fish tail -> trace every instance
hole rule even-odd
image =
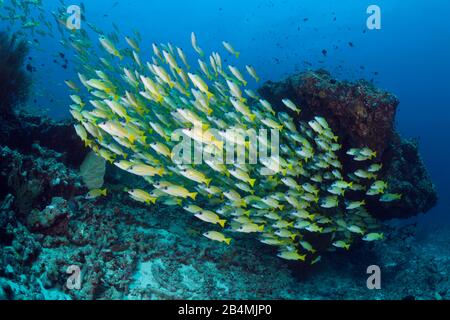
[[[219,220],[218,222],[221,227],[224,228],[225,226],[226,220]]]
[[[297,235],[295,234],[293,234],[293,235],[289,237],[293,240],[295,240],[295,239]]]
[[[107,189],[106,188],[102,190],[101,193],[104,197],[105,196],[107,195]]]
[[[205,183],[208,188],[209,186],[212,181],[212,179],[207,179],[206,178]]]
[[[258,227],[258,230],[261,232],[263,232],[265,227],[266,226],[262,225]]]
[[[196,196],[199,194],[196,192],[192,192],[194,193],[189,193],[189,195],[188,196],[194,200],[196,200]]]
[[[230,245],[232,239],[230,238],[225,238],[224,240],[227,245]]]
[[[87,147],[92,143],[94,142],[90,140],[88,138],[85,142],[85,147]]]
[[[349,250],[350,246],[351,245],[347,244],[343,246],[345,247],[344,248],[347,250]]]
[[[249,182],[252,188],[253,186],[254,188],[255,182],[256,184],[256,179],[250,179]]]
[[[238,58],[240,57],[240,52],[236,52],[235,54],[237,59]]]

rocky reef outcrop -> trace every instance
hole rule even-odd
[[[180,215],[177,208],[159,205],[150,207],[136,203],[123,194],[121,182],[128,177],[121,171],[108,169],[107,188],[111,191],[106,199],[87,200],[78,169],[87,152],[75,133],[71,121],[54,121],[46,117],[15,112],[14,116],[0,120],[0,299],[317,299],[398,299],[414,297],[431,299],[448,298],[448,277],[450,256],[440,254],[449,243],[444,231],[433,233],[433,244],[415,242],[414,230],[386,230],[386,241],[363,246],[359,243],[352,252],[329,253],[323,256],[323,262],[309,269],[280,260],[273,255],[272,248],[249,239],[227,246],[209,241],[198,241],[205,227],[189,215]],[[401,202],[383,207],[379,203],[372,209],[380,218],[407,217],[429,209],[436,201],[436,193],[419,156],[417,142],[402,139],[395,131],[393,123],[398,102],[392,95],[382,92],[366,83],[351,84],[334,80],[325,72],[316,72],[293,77],[281,83],[267,83],[260,92],[281,109],[278,98],[286,96],[300,104],[307,116],[324,115],[342,138],[344,146],[368,146],[377,150],[380,161],[384,164],[383,175],[395,191],[405,194]],[[365,281],[367,264],[377,264],[387,271],[383,276],[390,289],[378,292],[366,290]],[[82,277],[80,290],[68,289],[68,266],[79,266]],[[346,118],[345,108],[350,109]]]
[[[280,82],[268,82],[259,89],[259,93],[266,99],[271,102],[276,109],[288,112],[295,118],[296,114],[285,108],[281,102],[283,98],[288,98],[302,107],[301,119],[311,119],[317,115],[326,118],[336,135],[340,136],[340,143],[344,146],[343,150],[354,148],[368,147],[377,152],[377,160],[384,165],[380,178],[385,179],[389,184],[391,192],[403,194],[402,201],[382,204],[378,202],[368,203],[372,213],[381,219],[398,218],[406,218],[429,211],[437,203],[437,193],[434,185],[421,159],[417,142],[401,138],[395,129],[395,118],[399,100],[393,95],[376,87],[367,81],[350,82],[336,80],[326,70],[310,71],[292,76]],[[342,155],[344,170],[348,173],[353,172],[356,168],[354,163],[343,151]]]

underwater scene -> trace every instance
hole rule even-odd
[[[0,0],[0,300],[446,300],[450,298],[450,165],[450,78],[450,26],[448,22],[449,2],[445,0],[341,0],[195,0],[191,1],[171,0]]]

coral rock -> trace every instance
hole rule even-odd
[[[321,70],[314,72],[310,71],[292,76],[281,82],[268,82],[259,89],[259,93],[273,105],[277,110],[290,113],[295,120],[296,115],[282,105],[282,99],[288,98],[302,108],[301,118],[309,120],[318,115],[324,117],[340,140],[345,150],[352,148],[368,147],[377,152],[377,160],[383,163],[384,167],[380,177],[387,180],[390,186],[389,191],[403,193],[402,201],[397,202],[381,204],[375,200],[368,205],[372,210],[373,214],[382,219],[397,218],[406,218],[417,214],[426,212],[436,205],[437,195],[435,188],[420,157],[417,145],[403,140],[396,132],[394,127],[396,111],[399,101],[394,95],[379,89],[369,82],[361,81],[354,83],[336,80],[326,71]],[[343,161],[344,168],[347,173],[353,172],[356,168],[348,156],[348,161]],[[344,159],[347,155],[341,154]]]

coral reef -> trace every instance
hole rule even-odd
[[[259,89],[259,93],[269,101],[279,110],[287,111],[281,102],[282,97],[287,97],[302,107],[302,118],[312,119],[316,114],[326,118],[333,130],[340,137],[345,151],[350,148],[367,146],[377,151],[377,159],[383,163],[383,169],[380,178],[388,180],[391,192],[397,192],[403,195],[402,201],[398,201],[385,204],[369,203],[370,212],[381,219],[396,218],[405,218],[429,211],[437,203],[437,193],[429,175],[420,157],[417,143],[412,143],[401,138],[394,128],[396,111],[399,101],[394,95],[376,88],[370,83],[363,80],[355,83],[335,80],[326,70],[306,72],[292,76],[280,82],[268,82]],[[343,163],[346,172],[353,172],[355,168],[354,163],[349,156]],[[296,113],[291,114],[295,119]]]
[[[8,232],[2,233],[12,238],[7,244],[2,241],[0,271],[0,298],[15,299],[401,299],[405,298],[428,299],[448,299],[450,256],[443,253],[449,244],[445,229],[437,230],[431,234],[429,239],[418,239],[414,225],[388,232],[386,241],[360,247],[345,255],[330,253],[323,257],[324,263],[309,271],[299,268],[298,264],[288,264],[269,254],[268,248],[253,240],[241,241],[229,247],[207,241],[199,241],[190,218],[168,208],[156,208],[148,209],[118,195],[114,195],[108,199],[95,202],[86,201],[83,197],[76,197],[73,206],[66,207],[64,200],[55,199],[53,203],[69,220],[67,228],[50,231],[36,230],[32,231],[16,219],[6,200],[1,207],[1,228],[7,225]],[[373,291],[366,288],[366,269],[371,263],[382,267],[382,289]],[[67,275],[66,270],[69,265],[78,265],[82,271],[82,290],[70,290],[66,288]]]
[[[206,230],[204,225],[185,214],[180,214],[179,209],[162,205],[150,207],[134,202],[121,192],[124,184],[142,187],[134,176],[108,166],[105,181],[110,192],[107,198],[87,201],[78,168],[87,153],[83,145],[78,143],[71,122],[56,122],[46,118],[17,114],[18,122],[1,122],[2,128],[8,126],[9,138],[2,137],[0,152],[0,299],[448,299],[450,295],[449,263],[450,257],[445,249],[449,246],[448,229],[437,229],[425,238],[420,238],[414,225],[398,229],[387,229],[385,241],[368,244],[355,243],[351,252],[339,253],[329,252],[323,255],[322,263],[307,269],[295,263],[288,263],[275,257],[272,249],[247,236],[241,236],[231,247],[201,239],[199,235]],[[390,184],[397,186],[400,192],[411,191],[411,183],[420,190],[430,188],[427,173],[423,166],[416,165],[420,160],[415,142],[402,140],[394,133],[382,156],[391,161],[386,163],[384,171]],[[366,268],[374,263],[382,268],[382,289],[373,291],[366,288]],[[67,289],[67,267],[80,266],[82,278],[80,290]],[[403,201],[396,207],[386,207],[390,215],[401,216],[416,204]],[[423,208],[433,200],[410,193],[412,201],[426,201],[419,205]],[[29,137],[26,142],[16,137]],[[405,162],[411,163],[405,170]],[[424,186],[418,183],[419,176]]]
[[[28,55],[29,49],[26,42],[20,39],[15,35],[10,36],[4,32],[0,32],[0,117],[7,118],[11,117],[14,112],[13,108],[27,99],[29,87],[31,83],[29,77],[24,69],[24,65],[27,54]]]
[[[24,155],[7,147],[0,148],[0,196],[4,197],[8,194],[13,194],[15,198],[14,207],[20,215],[26,218],[26,216],[31,210],[36,208],[41,209],[51,202],[52,197],[62,197],[69,199],[78,194],[83,192],[81,180],[77,172],[69,169],[61,162],[62,155],[55,151],[46,149],[34,143],[32,149],[32,153]]]

